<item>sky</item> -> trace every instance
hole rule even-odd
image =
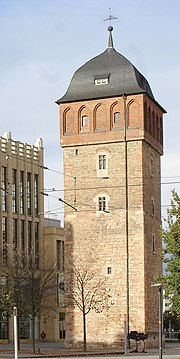
[[[147,79],[151,87],[156,100],[168,112],[164,117],[164,155],[162,159],[162,216],[166,215],[167,206],[170,202],[171,192],[173,188],[180,194],[180,112],[179,108],[180,94],[180,44],[179,40],[180,26],[180,0],[174,0],[71,0],[0,0],[0,136],[10,130],[13,139],[30,144],[35,144],[36,138],[42,138],[44,145],[44,165],[50,169],[45,171],[45,189],[49,191],[49,196],[45,197],[45,215],[57,219],[63,220],[63,210],[57,197],[63,197],[63,153],[60,147],[59,132],[59,120],[58,107],[54,102],[63,96],[66,91],[74,72],[87,61],[104,51],[107,47],[108,32],[107,28],[109,24],[106,20],[109,15],[109,7],[112,15],[119,18],[112,22],[114,46],[116,50],[125,56]]]

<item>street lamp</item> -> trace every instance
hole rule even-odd
[[[159,310],[159,359],[162,359],[162,298],[163,300],[162,293],[163,295],[162,287],[162,283],[158,283],[156,284],[152,284],[151,287],[157,287],[158,289],[158,294]]]

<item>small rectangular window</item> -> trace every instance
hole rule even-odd
[[[89,116],[85,115],[83,116],[82,117],[82,127],[87,127],[88,125],[88,117]]]
[[[106,209],[106,197],[99,197],[99,211],[105,211]]]
[[[115,112],[114,115],[114,123],[119,123],[120,121],[120,112]]]
[[[99,155],[99,169],[106,169],[106,155]]]
[[[108,82],[108,78],[104,78],[100,79],[95,79],[95,85],[101,85],[108,84],[109,80]]]
[[[107,274],[112,274],[112,268],[111,267],[107,267]]]

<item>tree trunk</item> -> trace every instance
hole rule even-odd
[[[35,345],[35,318],[33,315],[32,320],[32,326],[31,330],[32,338],[32,346],[33,354],[35,354],[35,348],[36,350]]]
[[[86,353],[86,316],[84,310],[83,312],[83,335],[84,333],[83,347],[83,348]]]

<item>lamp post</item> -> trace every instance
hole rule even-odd
[[[156,283],[158,284],[154,284],[150,285],[153,287],[157,287],[158,289],[158,299],[159,305],[158,303],[159,309],[159,359],[162,359],[162,298],[163,300],[162,293],[163,295],[162,287],[162,283]]]

